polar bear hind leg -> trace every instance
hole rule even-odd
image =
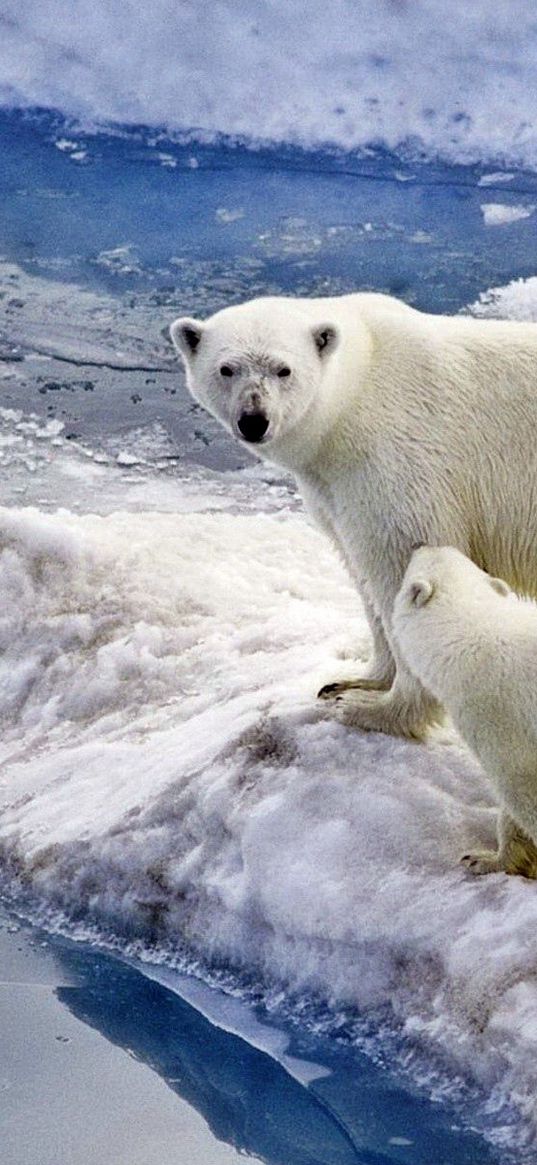
[[[498,851],[487,850],[477,851],[465,855],[460,859],[470,872],[477,875],[502,872],[512,875],[520,875],[529,879],[537,879],[537,847],[530,837],[518,826],[505,810],[501,810],[498,823]]]

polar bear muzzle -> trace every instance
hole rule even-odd
[[[269,426],[269,420],[264,413],[260,411],[254,412],[242,412],[237,421],[237,426],[243,438],[250,443],[257,443],[261,442],[266,433]]]

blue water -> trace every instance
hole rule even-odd
[[[286,1052],[300,1064],[313,1065],[318,1079],[304,1085],[270,1055],[210,1021],[174,991],[145,976],[138,968],[99,950],[33,929],[2,911],[0,925],[3,990],[1,1008],[4,1037],[0,1058],[0,1103],[4,1165],[24,1165],[41,1165],[54,1165],[59,1144],[67,1144],[57,1127],[76,1128],[69,1154],[70,1165],[87,1165],[94,1160],[93,1140],[101,1135],[109,1104],[137,1109],[124,1115],[140,1124],[137,1132],[147,1165],[166,1159],[174,1164],[205,1165],[190,1155],[178,1125],[176,1157],[169,1113],[159,1129],[158,1110],[143,1073],[130,1084],[132,1096],[127,1107],[120,1077],[129,1072],[132,1060],[158,1077],[205,1122],[214,1141],[234,1147],[238,1154],[274,1165],[499,1165],[500,1159],[477,1135],[460,1129],[460,1116],[447,1104],[433,1104],[410,1090],[350,1045],[310,1034],[270,1017],[258,1006],[256,1020],[288,1041]],[[127,1134],[121,1135],[121,1120],[107,1151],[96,1157],[104,1165],[126,1160]],[[70,1086],[60,1084],[67,1069],[72,1081],[81,1081],[73,1099]],[[108,1095],[99,1097],[98,1076],[106,1079]],[[88,1028],[102,1037],[97,1043],[83,1033]],[[92,1079],[84,1083],[85,1064],[91,1064]],[[115,1054],[111,1073],[109,1044],[123,1054]],[[169,1155],[159,1159],[158,1146]],[[176,976],[179,991],[185,978]],[[35,1062],[41,1067],[35,1079]]]
[[[1,252],[31,270],[117,291],[145,287],[169,296],[176,291],[189,309],[206,309],[268,290],[311,294],[371,288],[393,293],[428,311],[454,311],[471,301],[485,288],[535,273],[535,227],[531,218],[500,228],[485,227],[480,205],[492,201],[520,205],[533,204],[537,195],[537,175],[520,172],[510,182],[478,188],[482,168],[406,162],[381,150],[364,154],[313,154],[290,148],[254,151],[222,141],[220,145],[177,144],[163,135],[135,129],[113,134],[80,134],[49,113],[0,112],[2,222],[0,226]],[[131,248],[124,262],[102,256],[119,247]],[[58,149],[55,141],[75,142],[74,148]],[[85,150],[87,155],[78,162],[72,155]]]

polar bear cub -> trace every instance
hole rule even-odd
[[[447,709],[463,739],[476,754],[497,791],[501,809],[498,831],[498,852],[485,851],[468,854],[461,860],[476,874],[502,870],[537,878],[537,607],[516,599],[503,580],[491,578],[459,551],[450,547],[422,547],[413,553],[394,607],[393,626],[396,639],[410,669]]]

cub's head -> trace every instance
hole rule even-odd
[[[505,597],[512,592],[502,579],[492,577],[478,567],[460,551],[452,547],[429,547],[425,545],[414,550],[394,605],[394,628],[397,634],[402,633],[405,627],[421,624],[423,628],[450,612],[455,616],[470,608],[484,610],[484,604],[492,598]]]
[[[468,557],[452,546],[432,547],[424,545],[415,549],[408,565],[397,600],[398,610],[414,612],[443,600],[455,602],[483,601],[493,593],[497,596],[506,597],[511,591],[502,579],[492,577],[475,565]]]
[[[475,565],[469,558],[453,547],[431,547],[423,546],[413,552],[394,606],[393,627],[395,638],[409,667],[433,694],[443,701],[448,697],[442,687],[451,668],[460,664],[462,645],[475,630],[481,632],[488,624],[496,628],[499,620],[496,605],[511,593],[505,581],[490,576]]]
[[[320,395],[323,375],[339,340],[338,329],[332,322],[321,320],[314,324],[292,299],[266,298],[225,309],[203,322],[189,317],[177,319],[170,328],[172,341],[185,363],[188,387],[192,395],[234,435],[254,449],[278,447],[300,426]]]

